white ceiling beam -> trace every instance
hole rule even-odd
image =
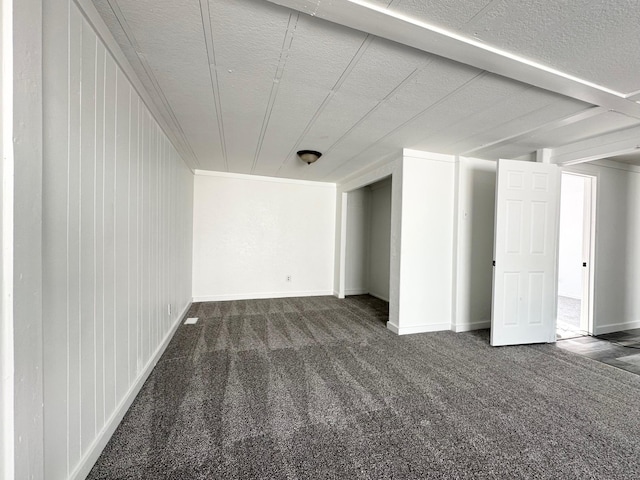
[[[618,131],[573,143],[552,149],[550,162],[564,166],[587,162],[640,151],[640,126],[637,126]]]
[[[624,94],[573,76],[513,54],[482,43],[478,41],[414,19],[362,0],[266,0],[272,3],[405,45],[487,71],[614,111],[640,119],[640,104],[630,99],[625,98]]]
[[[588,119],[608,112],[609,111],[601,107],[590,107],[582,111],[547,123],[522,132],[487,143],[466,151],[461,154],[463,156],[469,156],[481,152],[485,152],[493,150],[503,145],[516,144],[533,136],[539,135],[559,129]]]

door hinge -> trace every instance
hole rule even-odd
[[[587,262],[583,262],[582,266],[585,267],[587,267]]]
[[[496,266],[496,262],[494,259],[492,262],[493,267],[494,266]]]

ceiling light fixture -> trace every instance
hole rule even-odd
[[[301,160],[308,164],[309,166],[312,162],[313,163],[319,159],[322,155],[320,152],[311,150],[302,150],[297,152],[297,154]]]

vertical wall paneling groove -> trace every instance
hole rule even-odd
[[[122,398],[128,389],[128,321],[127,314],[129,306],[128,299],[127,250],[128,250],[127,233],[128,220],[127,213],[129,198],[128,180],[129,160],[129,134],[128,113],[130,106],[129,98],[130,94],[130,86],[123,73],[118,69],[116,79],[117,90],[116,153],[116,169],[114,194],[115,198],[115,227],[114,234],[115,250],[114,267],[116,274],[115,293],[114,343],[116,343],[116,360],[115,364],[116,378],[116,399]]]
[[[143,196],[143,178],[142,174],[144,165],[143,159],[144,145],[144,112],[139,103],[138,108],[138,163],[137,167],[138,173],[138,187],[137,189],[138,199],[136,241],[138,262],[136,275],[138,282],[136,292],[138,303],[138,308],[136,318],[137,341],[136,356],[137,363],[136,367],[137,371],[141,371],[143,364],[143,359],[142,355],[143,349],[142,343],[143,335],[143,309],[144,305],[143,290],[143,253],[142,246],[144,242],[142,220],[143,222],[143,209],[144,205]]]
[[[153,367],[191,300],[192,216],[193,176],[93,28],[95,19],[87,20],[72,0],[52,0],[45,5],[44,114],[45,129],[43,195],[43,233],[44,357],[45,478],[84,478]]]
[[[86,22],[82,23],[82,55],[83,67],[81,71],[81,144],[80,221],[80,321],[81,343],[80,365],[81,373],[80,381],[81,389],[80,407],[81,411],[81,450],[86,451],[89,441],[95,437],[95,359],[93,350],[95,333],[94,328],[94,319],[95,289],[93,284],[95,280],[94,271],[94,242],[93,219],[95,208],[93,195],[95,146],[95,69],[96,39]]]
[[[114,260],[115,247],[114,242],[114,213],[115,121],[115,97],[116,93],[115,74],[115,64],[112,58],[107,54],[105,65],[105,145],[103,189],[103,225],[104,247],[104,295],[103,310],[104,314],[103,333],[104,357],[104,384],[105,394],[104,398],[105,418],[115,407],[115,372],[113,367],[115,363],[114,326],[114,285],[115,281]]]
[[[45,469],[50,478],[64,478],[68,472],[67,417],[67,368],[68,340],[67,307],[68,297],[67,264],[67,233],[68,177],[67,165],[68,153],[68,141],[69,67],[70,63],[67,37],[69,17],[69,6],[45,2],[43,6],[43,16],[47,21],[44,26],[43,58],[45,77],[43,88],[44,130],[43,199],[43,250],[43,301],[46,320],[43,325],[44,345],[44,399],[45,403],[44,422],[45,437],[51,437],[54,433],[60,436],[57,440],[44,443]],[[53,29],[58,36],[61,31],[60,48],[53,48],[51,38]],[[49,162],[46,158],[57,158],[58,162]],[[56,125],[55,132],[51,131],[51,124]],[[51,28],[51,23],[55,24],[56,28]]]
[[[158,156],[157,141],[157,132],[155,127],[151,121],[150,152],[150,214],[150,256],[149,271],[150,293],[150,329],[151,333],[150,342],[150,352],[157,339],[157,291],[156,287],[157,283],[157,279],[153,273],[154,266],[157,266],[156,254],[157,250],[157,235],[156,231],[157,215],[154,205],[157,205],[156,201],[157,171],[157,160]]]
[[[150,178],[151,174],[150,167],[150,142],[149,114],[145,111],[145,141],[143,174],[144,182],[144,215],[144,232],[143,245],[147,246],[143,250],[144,254],[145,276],[143,284],[145,297],[144,310],[145,325],[143,331],[143,339],[144,337],[142,357],[143,363],[148,358],[151,340],[150,315],[150,305],[151,277],[150,270],[151,266],[150,247],[150,231],[149,227],[150,223],[151,209],[149,193],[150,189]]]
[[[127,291],[129,308],[127,313],[128,331],[128,378],[129,384],[135,379],[137,372],[137,332],[136,323],[138,307],[137,296],[137,249],[136,245],[137,203],[137,166],[138,144],[138,102],[134,92],[130,90],[130,112],[129,123],[130,133],[129,156],[129,181],[128,185],[129,199],[127,216],[129,220],[128,231],[128,287]]]
[[[95,162],[94,194],[95,204],[94,218],[95,242],[95,296],[94,311],[95,335],[94,339],[96,418],[96,431],[100,431],[106,421],[104,395],[104,243],[104,196],[105,112],[106,95],[105,80],[106,50],[101,43],[97,41],[96,66],[96,81]]]
[[[79,373],[80,361],[80,284],[79,237],[80,227],[79,223],[80,203],[80,144],[81,104],[80,91],[82,60],[81,50],[82,38],[82,20],[77,9],[71,8],[69,19],[69,88],[68,175],[67,236],[67,256],[68,305],[67,320],[68,324],[67,385],[68,433],[67,437],[68,449],[68,461],[71,466],[81,459],[80,392],[80,377]]]

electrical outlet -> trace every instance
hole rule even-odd
[[[291,275],[287,275],[286,277],[286,281],[289,282],[293,281],[292,280],[292,276]]]

